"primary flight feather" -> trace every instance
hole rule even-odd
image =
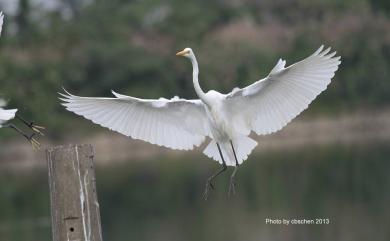
[[[201,88],[198,80],[199,70],[196,58],[191,48],[186,48],[176,55],[186,57],[191,61],[193,68],[193,84],[199,99],[193,100],[180,99],[176,97],[169,100],[164,98],[156,99],[142,99],[124,95],[113,92],[114,98],[79,97],[66,92],[61,98],[66,109],[91,120],[96,123],[130,137],[174,149],[185,150],[190,150],[199,145],[209,136],[212,140],[205,149],[204,154],[222,164],[222,169],[210,177],[206,183],[205,198],[207,198],[209,190],[213,188],[212,180],[225,170],[227,166],[235,166],[231,179],[229,193],[234,192],[235,181],[234,176],[238,167],[248,156],[258,143],[249,137],[251,130],[260,135],[269,134],[280,130],[306,108],[320,93],[326,89],[341,62],[339,57],[335,57],[336,52],[330,53],[330,48],[324,50],[322,45],[318,50],[303,60],[285,68],[286,61],[281,59],[277,63],[268,76],[242,89],[236,88],[230,93],[224,94],[212,90],[205,93]]]

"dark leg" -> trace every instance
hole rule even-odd
[[[215,178],[223,172],[226,171],[227,167],[224,159],[222,153],[221,149],[218,143],[217,144],[218,150],[222,160],[222,165],[223,165],[222,169],[221,169],[210,177],[208,178],[203,196],[204,199],[207,200],[209,193],[210,189],[214,189],[212,182]]]
[[[235,195],[235,189],[236,185],[235,176],[238,169],[239,165],[235,151],[232,141],[230,141],[230,142],[233,152],[235,158],[236,164],[235,168],[231,176],[230,180],[229,193],[228,192],[229,197],[233,195]]]
[[[24,119],[18,115],[16,115],[14,116],[18,119],[28,127],[30,128],[37,133],[43,136],[44,134],[40,131],[45,129],[45,127],[40,126],[36,125],[32,122],[29,122]]]
[[[25,133],[14,125],[12,124],[6,124],[8,125],[4,125],[4,127],[8,127],[15,130],[16,131],[25,137],[31,144],[34,150],[40,148],[40,145],[38,141],[34,138],[33,138],[35,134],[34,132],[31,136],[30,134],[30,136]]]

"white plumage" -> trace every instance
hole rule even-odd
[[[285,68],[286,61],[280,60],[271,72],[266,78],[260,80],[249,86],[234,92],[227,95],[226,99],[228,111],[233,119],[233,123],[240,125],[235,128],[243,129],[247,135],[252,130],[259,134],[269,134],[278,131],[304,110],[320,93],[326,89],[341,62],[339,57],[334,57],[336,52],[329,54],[330,48],[323,51],[322,45],[317,51],[307,58],[290,66]]]
[[[4,100],[0,99],[0,128],[2,127],[2,123],[3,124],[9,120],[13,119],[14,118],[17,111],[17,109],[4,109],[3,107],[5,106],[6,102]]]
[[[285,68],[286,61],[280,59],[267,77],[241,89],[235,88],[230,94],[221,94],[215,91],[203,92],[199,85],[198,78],[199,70],[195,56],[190,48],[181,51],[179,55],[188,57],[193,65],[193,75],[194,87],[200,99],[194,100],[180,99],[176,97],[170,100],[162,98],[158,99],[142,99],[118,94],[113,92],[115,98],[96,98],[75,96],[68,93],[63,94],[63,104],[68,110],[85,117],[96,123],[133,138],[174,149],[189,150],[195,146],[199,146],[208,136],[213,139],[203,153],[223,164],[216,143],[220,144],[222,153],[227,165],[234,166],[235,162],[234,154],[230,145],[230,140],[233,143],[239,164],[245,160],[257,143],[247,136],[253,131],[258,134],[268,134],[278,131],[304,110],[329,84],[340,63],[340,57],[335,57],[335,52],[329,54],[330,48],[323,51],[323,45],[317,51],[305,59]]]
[[[4,15],[1,11],[0,14],[0,37],[1,35],[3,23]]]
[[[128,96],[121,95],[113,92],[116,98],[100,98],[80,97],[69,94],[65,95],[63,99],[68,110],[72,111],[89,119],[96,123],[130,137],[143,140],[151,143],[175,149],[184,150],[191,150],[195,146],[200,145],[208,134],[205,111],[202,102],[198,100],[173,99],[169,100],[165,99],[152,100],[140,99]]]
[[[7,110],[3,108],[6,104],[6,101],[2,99],[0,99],[0,126],[1,128],[3,123],[4,124],[5,122],[14,118],[17,111],[17,109],[11,109]],[[2,29],[4,16],[2,12],[0,12],[0,37],[1,35]]]
[[[277,63],[268,76],[242,89],[236,88],[230,93],[224,94],[211,90],[206,93],[201,89],[198,79],[199,70],[197,61],[192,49],[187,48],[176,54],[189,58],[193,67],[193,84],[199,99],[193,100],[180,99],[176,97],[170,100],[162,98],[158,99],[142,99],[123,95],[113,92],[114,98],[79,97],[66,92],[61,99],[66,109],[91,120],[96,123],[130,137],[174,149],[185,150],[190,150],[199,145],[209,136],[212,140],[205,149],[204,154],[222,164],[223,169],[211,176],[207,182],[204,196],[206,200],[214,178],[226,170],[226,166],[236,166],[231,178],[229,193],[235,192],[235,184],[234,177],[238,166],[245,160],[258,143],[247,136],[253,131],[260,135],[270,134],[281,129],[305,109],[320,93],[326,89],[341,62],[339,57],[334,57],[336,52],[330,53],[330,48],[324,50],[322,45],[318,50],[305,59],[286,68],[286,61],[281,59]]]

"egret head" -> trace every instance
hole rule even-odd
[[[189,58],[193,55],[193,52],[191,48],[185,48],[185,49],[175,54],[178,56],[181,56]]]

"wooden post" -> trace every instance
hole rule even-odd
[[[49,181],[51,205],[52,227],[53,241],[102,241],[99,206],[97,198],[95,179],[94,165],[93,160],[94,156],[93,147],[90,145],[70,145],[65,147],[61,146],[48,149],[46,151],[49,173]]]

